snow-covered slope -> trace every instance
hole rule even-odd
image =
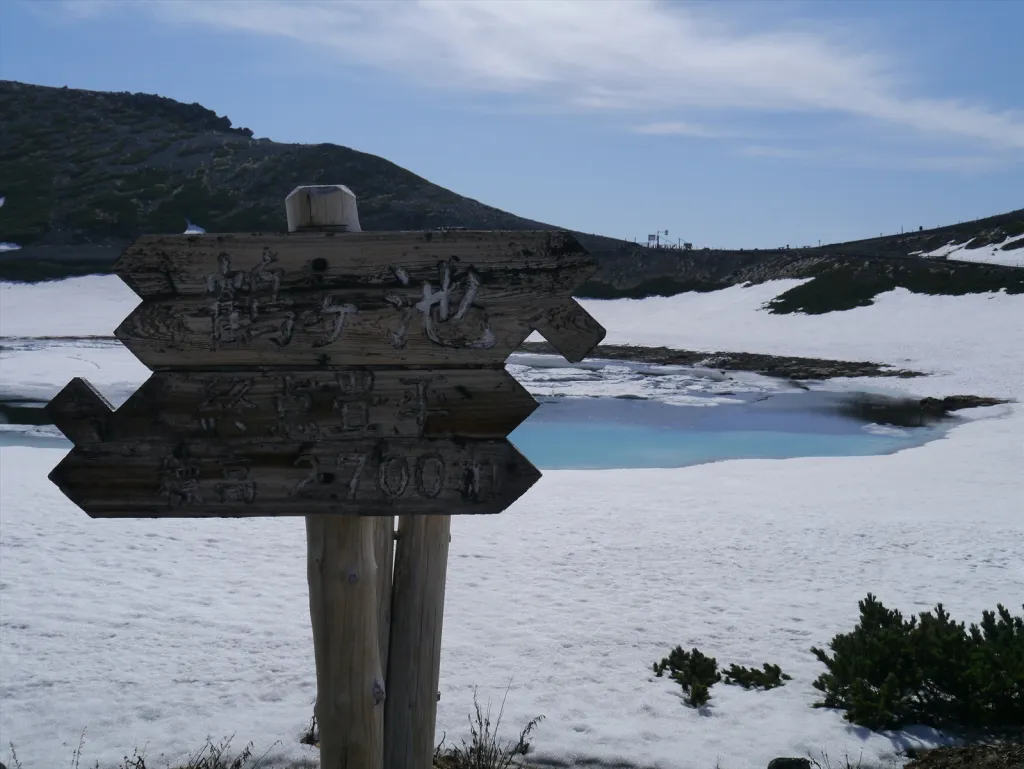
[[[999,602],[1019,609],[1024,583],[1024,410],[1016,405],[977,410],[988,416],[952,430],[948,438],[890,456],[733,461],[674,470],[549,471],[533,490],[502,515],[455,520],[446,600],[438,736],[464,736],[474,686],[497,703],[513,675],[504,720],[510,731],[540,713],[546,716],[533,740],[538,754],[562,759],[584,756],[678,769],[761,769],[776,755],[879,759],[931,735],[922,730],[880,735],[846,725],[840,713],[810,708],[817,694],[810,684],[822,669],[807,650],[854,626],[858,601],[869,591],[909,614],[942,602],[957,619],[972,621]],[[205,739],[233,733],[285,757],[311,754],[295,740],[310,717],[315,688],[306,594],[304,531],[299,519],[91,521],[45,480],[62,450],[12,447],[0,449],[0,733],[16,745],[24,768],[63,766],[86,726],[86,761],[115,762],[135,745],[148,745],[149,758],[178,758]],[[931,297],[894,290],[863,309],[817,316],[770,315],[759,306],[797,281],[639,301],[583,302],[609,330],[608,341],[881,361],[934,373],[898,383],[915,393],[1024,396],[1024,296]],[[80,282],[46,287],[0,287],[0,320],[6,335],[109,333],[137,301],[133,295],[109,296],[102,315],[87,316]],[[683,707],[676,685],[651,676],[650,666],[676,644],[698,647],[724,664],[779,663],[794,679],[781,689],[753,693],[718,684],[706,710]],[[0,379],[23,382],[71,375],[65,368],[10,352],[0,362]],[[78,364],[98,375],[121,364],[83,347]]]
[[[1008,237],[998,244],[990,244],[977,248],[969,248],[971,241],[961,243],[951,242],[933,251],[921,255],[925,257],[935,258],[942,257],[962,261],[981,262],[1009,266],[1024,267],[1024,250],[1018,245],[1014,248],[1007,247],[1024,239],[1024,235]]]
[[[608,330],[606,344],[662,345],[692,350],[725,350],[878,362],[935,374],[931,377],[901,381],[901,387],[923,395],[971,394],[1016,397],[1024,395],[1024,296],[1001,293],[954,296],[929,296],[898,289],[879,295],[871,306],[813,316],[798,314],[771,314],[761,309],[766,302],[804,281],[782,280],[747,287],[737,286],[711,293],[691,293],[663,298],[581,302]]]

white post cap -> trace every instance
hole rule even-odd
[[[341,231],[360,232],[355,193],[343,185],[310,185],[296,187],[285,199],[288,228],[289,233],[308,229],[323,230],[337,229]]]

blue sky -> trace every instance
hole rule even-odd
[[[976,218],[1024,206],[1024,3],[1015,0],[846,2],[841,0],[680,2],[589,0],[327,1],[251,0],[0,0],[0,78],[48,85],[149,92],[204,105],[263,136],[286,142],[332,142],[383,156],[445,187],[514,213],[579,230],[642,240],[657,229],[702,246],[745,247],[832,242]]]

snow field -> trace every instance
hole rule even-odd
[[[502,515],[454,520],[445,615],[438,739],[465,736],[474,685],[497,706],[512,675],[504,721],[510,734],[535,715],[546,715],[533,740],[539,757],[587,756],[671,769],[761,769],[776,755],[884,758],[908,744],[940,738],[921,730],[882,736],[846,725],[840,713],[810,708],[817,696],[810,683],[823,669],[808,651],[856,623],[858,602],[868,591],[907,614],[943,603],[958,620],[973,621],[1000,602],[1019,611],[1024,589],[1024,410],[1016,404],[975,411],[978,418],[937,441],[890,456],[731,461],[674,470],[549,471],[533,490]],[[304,530],[300,519],[91,521],[45,479],[64,451],[11,446],[0,450],[0,742],[14,741],[25,769],[63,767],[86,726],[86,762],[114,763],[134,746],[148,745],[149,757],[180,758],[206,740],[236,733],[239,747],[249,740],[283,758],[313,755],[296,740],[310,718],[315,689],[305,579]],[[869,307],[821,316],[769,316],[759,306],[798,281],[776,283],[661,299],[582,302],[609,330],[608,343],[661,344],[687,349],[742,351],[877,361],[930,372],[929,378],[831,383],[843,387],[899,386],[918,395],[1024,396],[1024,297],[1001,294],[941,298],[889,291]],[[0,286],[0,330],[9,337],[109,334],[137,301],[114,277],[28,287]],[[794,680],[771,692],[750,692],[718,684],[707,709],[684,708],[676,685],[652,675],[650,666],[677,644],[696,646],[724,665],[778,663]],[[41,394],[82,373],[119,391],[145,376],[110,347],[5,353],[0,360],[0,390],[35,384]],[[101,309],[89,316],[86,290],[111,291]],[[67,310],[41,319],[32,309],[42,305]]]

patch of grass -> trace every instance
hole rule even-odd
[[[595,280],[587,281],[573,295],[580,298],[599,299],[617,299],[621,298],[638,299],[653,297],[667,297],[687,292],[711,292],[725,287],[720,281],[682,280],[665,276],[660,276],[644,280],[629,288],[619,288],[611,284]]]
[[[494,724],[491,723],[491,703],[487,704],[486,710],[481,709],[475,688],[473,698],[475,714],[469,717],[471,738],[468,744],[464,739],[459,746],[445,747],[445,737],[435,749],[433,764],[439,769],[509,769],[517,757],[526,756],[531,748],[528,737],[543,720],[544,716],[538,716],[526,724],[515,741],[503,739],[498,734],[509,689],[511,685],[510,681]]]
[[[977,263],[920,261],[908,260],[901,264],[876,265],[871,263],[855,264],[836,267],[830,265],[817,271],[812,280],[784,292],[768,303],[767,308],[774,314],[796,313],[817,314],[851,309],[872,304],[877,295],[900,287],[915,293],[931,295],[960,295],[1005,291],[1010,294],[1024,293],[1024,272],[1009,267]]]
[[[216,744],[209,738],[201,748],[188,756],[185,763],[172,766],[165,764],[166,769],[259,769],[269,752],[254,758],[253,752],[254,748],[253,743],[248,743],[240,752],[231,751],[232,736]],[[125,756],[113,769],[156,769],[155,765],[147,762],[144,749],[135,748],[130,756]],[[85,730],[83,730],[78,744],[71,757],[70,769],[80,769],[85,741]],[[10,755],[11,769],[24,769],[18,757],[14,744],[10,743]],[[314,769],[314,765],[304,761],[290,765],[289,769]],[[101,769],[101,765],[96,761],[92,769]]]
[[[871,305],[876,295],[896,287],[894,282],[880,275],[862,274],[850,267],[840,267],[815,277],[810,281],[786,291],[769,302],[767,307],[771,313],[781,314],[799,312],[807,314],[823,314],[827,312],[849,310],[858,307]]]
[[[815,769],[896,769],[899,765],[897,761],[891,760],[883,764],[874,762],[868,763],[863,762],[863,752],[854,761],[847,751],[841,758],[833,759],[822,750],[817,758],[809,757],[810,764]]]
[[[249,743],[238,753],[232,756],[228,751],[232,738],[228,738],[219,744],[215,744],[210,740],[197,752],[189,756],[185,764],[177,766],[173,769],[242,769],[249,766],[249,762],[252,756],[253,744]],[[136,749],[131,757],[125,757],[122,764],[116,769],[152,769],[146,764],[144,756]]]

